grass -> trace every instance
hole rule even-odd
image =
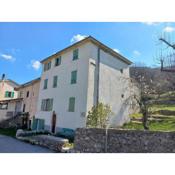
[[[148,122],[149,130],[154,131],[175,131],[175,116],[157,115],[155,115],[155,113],[161,110],[175,111],[175,105],[153,105],[149,108],[149,112],[153,114],[154,114],[154,118]],[[130,122],[126,124],[121,128],[125,129],[140,130],[141,130],[145,129],[143,128],[141,120],[138,120],[142,118],[142,114],[140,113],[135,113],[137,114],[133,114],[129,117],[131,117],[131,122]]]
[[[15,137],[16,135],[16,129],[12,129],[8,128],[9,129],[4,129],[0,128],[0,134],[2,135],[6,135],[11,137]]]
[[[175,131],[175,117],[171,119],[167,119],[162,121],[149,121],[148,127],[149,125],[149,130],[154,131]],[[127,124],[126,124],[121,128],[125,129],[138,130],[144,130],[143,126],[141,122],[139,123],[131,122]]]
[[[173,105],[170,104],[168,105],[152,105],[149,109],[149,111],[154,112],[158,111],[163,110],[175,111],[175,105],[171,104]]]

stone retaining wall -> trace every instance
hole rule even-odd
[[[147,131],[125,130],[121,130],[109,129],[108,132],[108,136],[106,140],[106,133],[104,129],[98,129],[92,128],[90,129],[77,129],[76,131],[75,142],[74,141],[75,147],[75,151],[78,152],[97,153],[101,153],[105,152],[105,144],[107,139],[107,152],[112,153],[170,153],[175,152],[175,132],[159,132]]]

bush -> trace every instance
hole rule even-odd
[[[91,111],[88,112],[87,121],[87,127],[91,127],[95,128],[93,127],[102,128],[106,128],[109,120],[109,116],[113,114],[112,113],[111,109],[109,105],[105,105],[102,103],[98,103],[98,105],[92,107]]]

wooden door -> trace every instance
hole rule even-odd
[[[55,133],[56,123],[56,116],[55,112],[53,112],[52,119],[51,132],[54,133]]]

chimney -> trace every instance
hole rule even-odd
[[[2,74],[2,82],[5,78],[5,74]]]

